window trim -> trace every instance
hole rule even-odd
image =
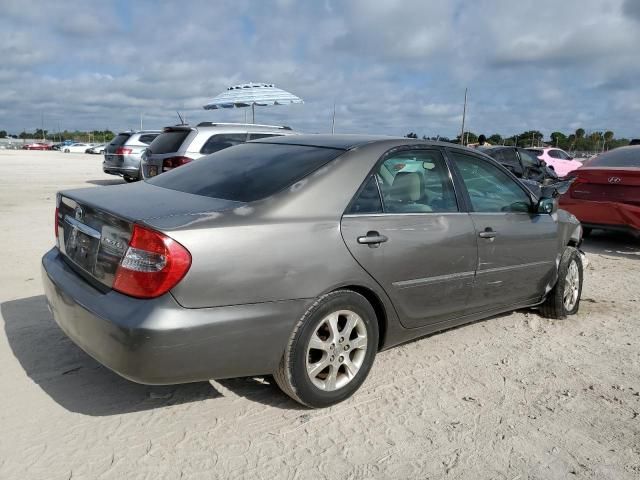
[[[447,154],[452,153],[448,157],[450,164],[449,168],[454,172],[454,179],[458,184],[459,190],[464,198],[466,204],[466,208],[468,213],[493,215],[498,214],[536,215],[541,215],[535,209],[538,199],[535,194],[526,188],[515,175],[498,162],[487,155],[479,155],[475,152],[464,150],[457,148],[445,147]],[[532,209],[528,212],[479,212],[474,209],[468,192],[461,173],[457,166],[453,157],[454,151],[462,154],[490,164],[497,168],[511,178],[530,200]]]
[[[444,148],[436,145],[406,144],[393,147],[382,154],[367,174],[348,204],[343,213],[342,217],[380,216],[421,215],[446,215],[468,213],[456,186],[453,173]],[[385,209],[384,199],[376,173],[379,168],[387,159],[400,152],[410,151],[423,150],[437,151],[443,157],[445,169],[446,168],[458,209],[456,212],[386,212]],[[357,198],[365,187],[371,176],[374,177],[383,209],[383,213],[351,213],[351,209]]]

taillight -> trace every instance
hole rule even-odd
[[[180,243],[161,233],[136,224],[127,250],[116,271],[113,289],[127,295],[140,298],[153,298],[163,295],[175,286],[185,276],[191,265],[191,255]]]
[[[132,153],[132,148],[118,147],[117,148],[115,152],[116,155],[127,155]]]
[[[182,156],[177,156],[175,157],[170,157],[163,160],[162,171],[165,172],[191,162],[193,159],[188,157]]]
[[[59,193],[56,197],[56,206],[55,211],[54,226],[54,230],[56,245],[59,249],[59,210],[60,200],[60,196]]]

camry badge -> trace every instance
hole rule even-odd
[[[613,184],[614,183],[620,183],[622,178],[613,176],[608,178],[608,182]]]

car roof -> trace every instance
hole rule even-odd
[[[117,135],[124,135],[122,134],[130,135],[139,134],[162,133],[162,131],[160,130],[129,130],[127,131],[123,131],[118,133]]]
[[[247,143],[272,143],[331,148],[343,150],[349,150],[367,144],[386,141],[395,141],[402,144],[429,144],[446,145],[442,142],[416,141],[408,138],[377,135],[343,134],[301,134],[299,135],[291,136],[271,137],[263,139],[253,140]]]

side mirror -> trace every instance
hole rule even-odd
[[[543,214],[552,214],[556,212],[558,208],[558,204],[555,198],[544,197],[539,200],[537,207],[537,212]]]

